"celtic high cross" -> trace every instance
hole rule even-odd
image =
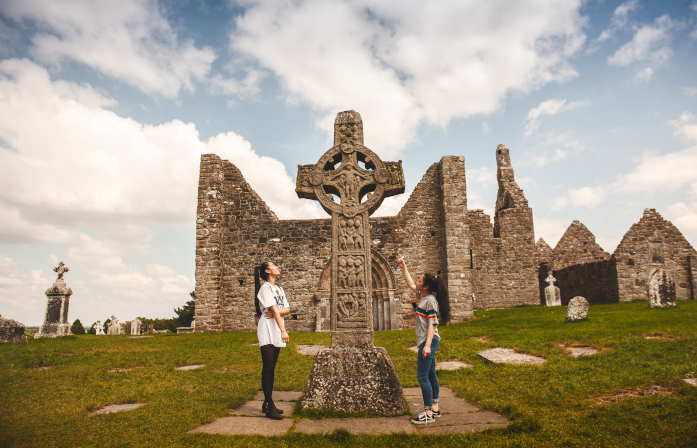
[[[381,204],[384,198],[404,192],[404,179],[401,162],[384,162],[374,153],[363,145],[363,126],[360,114],[354,111],[338,113],[334,126],[334,146],[325,153],[315,165],[298,166],[296,193],[301,198],[318,200],[321,205],[332,217],[331,298],[330,324],[332,347],[373,347],[373,337],[371,259],[369,217]]]

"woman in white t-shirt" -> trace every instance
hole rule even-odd
[[[276,408],[272,398],[275,366],[280,352],[280,348],[285,347],[290,338],[285,329],[283,316],[290,313],[288,301],[282,287],[275,284],[275,280],[280,274],[280,270],[272,262],[266,262],[255,269],[255,304],[258,320],[257,334],[263,363],[262,374],[262,388],[265,399],[261,410],[269,418],[280,420],[282,412]],[[261,279],[265,281],[264,285],[259,284]]]

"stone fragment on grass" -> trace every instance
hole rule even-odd
[[[697,387],[697,378],[692,378],[688,379],[684,379],[685,382],[693,386]]]
[[[0,315],[0,343],[27,343],[27,339],[24,325],[14,320],[4,318]]]
[[[478,352],[478,355],[487,361],[495,363],[516,364],[541,364],[547,361],[545,358],[528,355],[520,353],[516,353],[514,349],[506,348],[491,348],[493,349],[488,349]]]
[[[587,356],[594,355],[598,353],[598,350],[592,347],[584,346],[582,347],[570,347],[571,352],[570,355],[574,357]]]
[[[566,322],[575,322],[580,321],[586,319],[589,306],[589,302],[584,298],[580,296],[576,296],[569,302],[567,310]]]
[[[186,366],[183,366],[177,367],[176,366],[174,370],[181,371],[186,371],[193,370],[205,367],[205,365],[190,365]]]
[[[324,349],[329,347],[323,345],[296,345],[296,353],[303,355],[314,356],[318,354],[320,350]]]
[[[470,368],[474,366],[472,364],[466,363],[459,361],[447,361],[445,362],[440,362],[436,364],[436,370],[455,370],[463,368]]]
[[[129,411],[134,410],[146,404],[144,403],[134,403],[132,404],[123,404],[111,405],[105,406],[91,413],[90,415],[98,415],[102,414],[115,413]]]

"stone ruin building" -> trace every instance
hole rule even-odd
[[[655,209],[645,209],[642,218],[629,229],[611,256],[596,243],[593,234],[579,221],[574,220],[553,250],[540,238],[535,249],[537,260],[540,266],[539,275],[541,281],[551,270],[561,291],[562,304],[566,305],[574,296],[582,296],[592,303],[615,303],[649,299],[651,290],[666,288],[664,299],[672,303],[676,300],[694,300],[697,296],[697,252],[671,222],[663,219]]]
[[[472,293],[476,294],[478,308],[506,307],[544,303],[545,279],[552,271],[564,306],[575,296],[583,296],[591,303],[623,302],[648,298],[647,283],[664,274],[675,283],[677,299],[695,299],[697,254],[677,228],[653,210],[646,210],[642,219],[629,230],[612,256],[596,244],[594,235],[581,223],[574,221],[554,249],[541,239],[535,244],[532,210],[516,182],[508,148],[500,144],[496,149],[498,191],[493,221],[481,210],[468,210],[464,157],[446,156],[429,168],[397,215],[388,217],[370,217],[373,329],[378,330],[413,328],[417,302],[398,271],[396,260],[401,253],[413,274],[428,272],[445,276],[451,299],[451,323],[463,322],[473,316]],[[291,301],[291,315],[286,318],[286,326],[290,331],[329,331],[332,219],[280,220],[249,185],[235,165],[212,153],[201,156],[197,212],[196,247],[195,332],[213,332],[255,329],[253,268],[265,261],[272,261],[282,269],[281,281]]]
[[[390,217],[370,217],[373,330],[399,329],[413,327],[417,302],[398,271],[396,256],[402,254],[414,274],[428,272],[445,276],[451,299],[451,323],[463,322],[473,316],[471,294],[476,293],[478,307],[503,307],[540,304],[532,211],[515,180],[508,148],[500,144],[496,149],[498,192],[493,226],[490,217],[481,210],[468,210],[464,157],[446,156],[429,168],[399,213]],[[332,219],[280,220],[249,185],[235,165],[213,154],[205,154],[201,159],[197,216],[196,249],[195,332],[212,332],[254,329],[254,267],[264,261],[272,261],[282,269],[281,281],[290,298],[292,315],[285,319],[287,328],[296,331],[327,331],[329,327]]]

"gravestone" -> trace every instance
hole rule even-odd
[[[108,325],[107,334],[110,335],[120,335],[121,333],[121,327],[118,320],[115,316],[112,315],[110,321]]]
[[[545,295],[546,306],[561,306],[561,301],[560,290],[557,286],[553,285],[556,280],[553,276],[551,270],[549,274],[545,280],[549,285],[544,289]]]
[[[69,268],[61,261],[57,267],[53,269],[58,275],[58,276],[52,287],[46,290],[47,302],[44,322],[37,333],[34,335],[34,339],[43,338],[50,338],[71,335],[70,324],[68,320],[68,315],[69,301],[72,291],[66,284],[63,275],[69,271]]]
[[[103,327],[100,320],[99,320],[94,324],[93,328],[95,329],[96,335],[105,335],[105,333],[103,331]]]
[[[363,145],[363,127],[360,115],[353,110],[337,114],[334,127],[334,146],[325,153],[315,165],[298,166],[296,192],[299,197],[316,200],[332,217],[330,320],[331,347],[318,353],[302,398],[302,408],[333,409],[343,412],[366,412],[388,416],[403,414],[406,409],[402,396],[402,387],[391,360],[384,348],[373,346],[373,330],[370,231],[369,217],[381,204],[384,198],[404,192],[404,180],[401,162],[384,162],[374,153]]]
[[[648,302],[649,308],[666,307],[672,307],[676,306],[676,293],[675,282],[669,277],[664,269],[653,269],[649,276],[649,280],[647,284]]]
[[[580,296],[575,296],[568,304],[566,320],[568,322],[573,322],[580,321],[586,319],[589,306],[589,302],[585,298]]]
[[[140,335],[141,333],[141,326],[142,322],[137,318],[135,318],[131,323],[131,335]]]
[[[0,343],[27,343],[27,339],[25,331],[25,326],[19,322],[11,319],[6,319],[0,316]]]

